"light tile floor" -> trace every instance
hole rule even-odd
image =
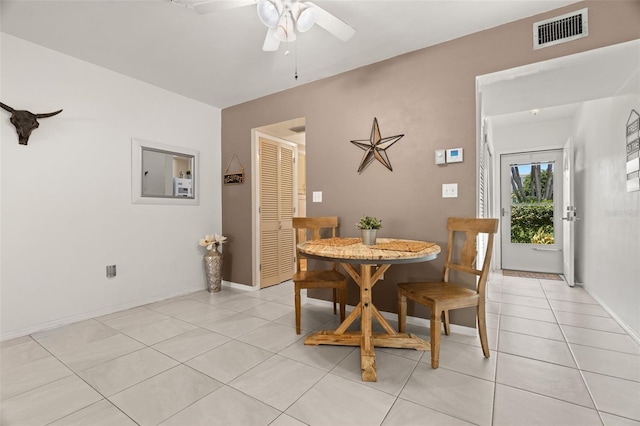
[[[491,358],[483,358],[478,338],[461,334],[443,336],[440,369],[431,370],[429,354],[412,350],[377,349],[378,382],[366,384],[360,380],[358,348],[303,345],[303,335],[317,329],[336,328],[337,322],[329,307],[310,304],[303,306],[301,336],[295,335],[292,284],[286,283],[253,293],[227,288],[216,295],[203,291],[0,343],[1,377],[0,381],[1,425],[274,425],[401,425],[640,425],[640,348],[582,288],[568,288],[563,282],[503,276],[495,271],[490,278],[487,304]],[[410,331],[428,338],[428,329],[413,325]]]

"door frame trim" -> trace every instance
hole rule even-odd
[[[259,268],[260,262],[260,218],[258,210],[260,203],[260,198],[259,189],[260,185],[259,172],[259,160],[258,156],[259,148],[259,141],[261,137],[294,147],[294,160],[297,167],[298,160],[298,153],[297,144],[263,132],[257,128],[251,129],[251,171],[252,177],[251,182],[252,216],[251,220],[252,226],[252,281],[251,285],[254,290],[260,290],[260,272]],[[298,176],[296,168],[294,166],[293,186],[297,189],[298,181]],[[294,206],[297,210],[298,195],[297,190],[294,190]]]

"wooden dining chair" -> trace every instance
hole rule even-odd
[[[340,317],[343,322],[345,318],[346,292],[346,277],[341,273],[337,271],[337,264],[333,261],[331,269],[321,270],[308,270],[306,259],[302,258],[296,248],[296,271],[292,279],[295,289],[295,301],[296,333],[301,334],[301,306],[300,293],[301,289],[328,288],[333,289],[333,302],[334,316],[336,312],[336,303],[338,300],[340,307]],[[295,231],[295,241],[296,247],[300,243],[309,240],[321,239],[323,231],[330,233],[330,237],[336,237],[336,230],[338,226],[338,217],[293,217],[293,227]],[[328,234],[325,238],[329,238]]]
[[[449,335],[449,310],[476,306],[478,331],[484,356],[490,357],[487,338],[485,314],[485,291],[490,265],[494,235],[497,231],[499,219],[455,218],[449,218],[447,222],[448,233],[448,241],[442,282],[415,282],[398,284],[398,295],[399,301],[398,320],[399,332],[405,332],[406,326],[407,298],[428,307],[430,311],[431,364],[434,369],[439,367],[439,359],[441,328],[444,322],[445,335]],[[451,270],[466,274],[470,274],[477,282],[475,289],[471,289],[466,286],[450,282]],[[480,232],[488,234],[483,265],[476,265],[477,255],[476,238]],[[465,234],[463,244],[458,244],[457,234]],[[454,244],[460,248],[454,251]]]

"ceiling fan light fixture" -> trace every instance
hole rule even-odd
[[[280,16],[279,10],[274,2],[269,0],[259,0],[257,7],[257,12],[260,19],[262,23],[266,26],[270,28],[276,27],[278,24]]]
[[[312,28],[315,23],[316,17],[315,11],[311,8],[300,5],[300,11],[297,17],[296,22],[296,29],[300,32],[305,32]]]
[[[296,40],[296,34],[293,23],[293,19],[290,12],[286,12],[281,15],[279,20],[278,25],[274,34],[274,37],[278,40],[282,42],[290,42]]]

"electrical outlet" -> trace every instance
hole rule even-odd
[[[457,183],[453,183],[451,184],[443,184],[442,187],[442,197],[445,198],[455,198],[459,195],[457,195],[458,191],[458,185]]]
[[[106,276],[109,278],[111,278],[116,276],[116,265],[107,265],[106,268]]]

